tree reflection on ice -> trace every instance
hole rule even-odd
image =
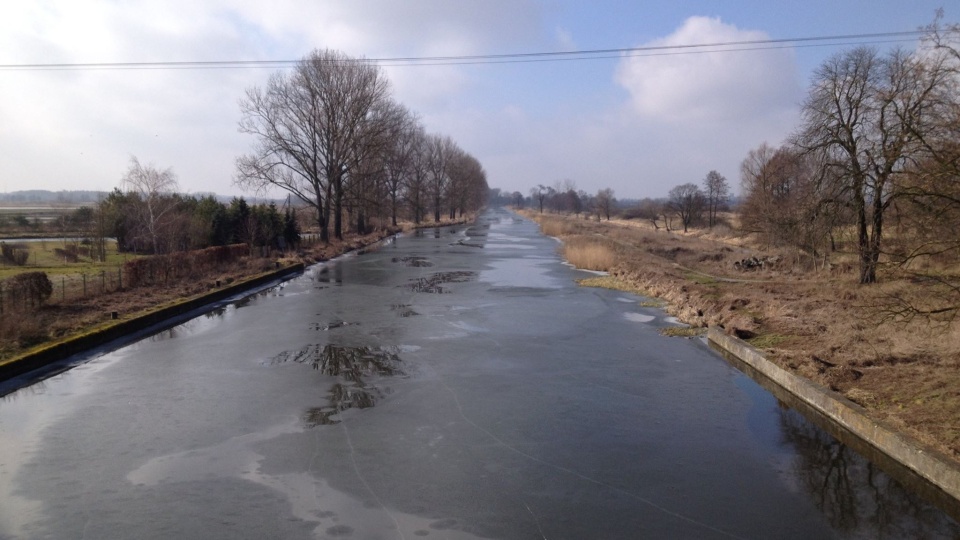
[[[353,408],[361,409],[372,407],[384,396],[384,391],[371,383],[371,379],[389,376],[401,376],[405,374],[400,368],[400,359],[395,348],[352,347],[314,344],[295,351],[286,351],[271,359],[270,365],[292,362],[307,364],[324,374],[339,379],[328,392],[328,405],[310,408],[303,414],[303,421],[309,427],[335,424],[340,421],[333,417],[343,411]]]
[[[375,393],[369,392],[361,387],[336,383],[329,393],[330,404],[323,407],[314,407],[307,409],[303,416],[303,420],[307,427],[315,427],[321,425],[333,425],[340,422],[334,416],[343,411],[352,408],[360,409],[373,407],[381,394],[375,387],[370,390]]]
[[[844,444],[808,421],[797,411],[782,404],[778,412],[784,438],[798,453],[793,470],[799,483],[812,497],[813,501],[838,531],[861,531],[873,528],[871,536],[896,538],[960,537],[957,525],[944,514],[936,511],[918,496],[908,491],[874,464],[851,450]]]
[[[441,284],[448,283],[460,283],[468,281],[476,277],[476,272],[468,271],[452,271],[436,273],[426,278],[420,277],[412,280],[408,287],[415,292],[433,293],[437,293],[441,294],[445,292]]]

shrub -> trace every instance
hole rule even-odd
[[[0,255],[3,259],[5,261],[16,266],[21,266],[25,265],[29,257],[29,251],[25,246],[14,244],[8,244],[4,242],[0,242]]]
[[[25,272],[4,280],[3,285],[4,295],[10,299],[11,306],[26,306],[29,302],[29,306],[39,306],[50,297],[53,291],[53,286],[45,272]]]
[[[187,252],[177,252],[166,255],[159,255],[130,260],[124,264],[124,279],[126,287],[134,287],[162,283],[172,279],[179,279],[199,276],[249,255],[250,249],[247,244],[236,244],[225,246],[218,246]]]

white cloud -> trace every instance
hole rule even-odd
[[[643,117],[663,121],[736,121],[748,115],[764,114],[771,109],[791,107],[795,104],[799,87],[793,54],[789,49],[748,51],[703,52],[699,49],[673,49],[657,52],[658,56],[642,56],[624,57],[617,71],[615,80],[630,93],[633,109]],[[742,30],[722,22],[719,18],[691,17],[670,36],[641,45],[647,47],[726,43],[770,39],[765,32]]]
[[[612,186],[621,197],[661,196],[678,183],[700,180],[712,168],[735,180],[737,165],[749,149],[766,140],[776,142],[793,127],[799,93],[792,54],[783,50],[620,59],[616,61],[472,66],[386,67],[398,100],[423,117],[427,130],[449,134],[483,163],[494,186],[525,191],[533,185],[571,177],[589,192]],[[13,2],[0,21],[0,63],[265,59],[298,59],[314,48],[337,48],[353,56],[384,57],[500,53],[576,47],[571,31],[550,22],[543,2],[504,0],[466,3],[431,0],[384,2],[369,0],[309,2],[247,0],[86,2],[54,1]],[[253,141],[237,132],[238,101],[246,88],[265,82],[272,70],[165,70],[85,71],[5,71],[0,89],[0,191],[20,189],[110,189],[119,182],[130,156],[176,170],[184,190],[238,193],[231,183],[235,160]],[[717,19],[696,17],[650,45],[763,38],[764,33],[740,30]]]
[[[534,1],[493,0],[481,3],[453,3],[441,0],[411,2],[335,1],[314,2],[241,0],[175,1],[158,0],[106,1],[41,0],[11,3],[0,18],[0,64],[260,59],[298,59],[314,48],[337,48],[353,56],[381,57],[469,54],[522,46],[532,38],[541,7]],[[116,185],[130,155],[176,170],[185,189],[236,192],[230,182],[234,157],[245,151],[251,141],[237,133],[238,99],[248,87],[265,82],[269,70],[147,70],[129,71],[85,70],[81,71],[6,71],[0,89],[0,148],[0,190],[30,189],[109,189]],[[458,67],[387,69],[399,99],[417,112],[454,110],[456,97],[470,81]]]

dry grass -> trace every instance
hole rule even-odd
[[[934,308],[943,296],[928,282],[900,278],[889,272],[880,286],[858,286],[854,253],[833,253],[828,268],[795,252],[770,250],[749,238],[723,236],[722,231],[694,231],[685,235],[656,231],[643,223],[618,224],[570,218],[565,226],[561,216],[549,216],[550,230],[590,237],[601,235],[616,252],[616,261],[609,276],[582,281],[583,285],[604,286],[656,298],[664,302],[666,311],[692,326],[691,333],[710,325],[721,325],[727,332],[745,337],[776,363],[836,391],[865,407],[873,415],[960,460],[960,376],[960,320],[932,324],[927,320],[889,321],[889,299],[894,294]],[[748,256],[778,256],[781,261],[758,271],[742,272],[734,269],[733,263]]]
[[[609,275],[605,276],[599,276],[577,280],[577,283],[582,286],[604,288],[623,291],[635,294],[641,296],[647,295],[646,291],[639,288],[634,284],[618,277]],[[655,307],[662,307],[663,303],[657,303]]]
[[[575,233],[576,229],[570,221],[558,217],[550,216],[541,216],[541,218],[537,220],[544,235],[560,238]]]
[[[702,328],[684,327],[665,327],[659,329],[659,334],[669,337],[687,337],[685,338],[699,337],[706,334],[706,329]]]
[[[563,239],[563,244],[561,248],[561,254],[566,260],[578,268],[597,271],[609,271],[616,264],[616,255],[613,249],[601,239],[575,236]]]

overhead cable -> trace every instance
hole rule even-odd
[[[364,61],[385,66],[425,66],[491,64],[590,60],[629,57],[737,52],[789,48],[874,44],[907,41],[918,38],[924,31],[909,31],[791,38],[666,45],[567,51],[528,52],[499,54],[405,57],[359,58]],[[44,70],[213,69],[285,68],[296,66],[301,60],[224,60],[216,61],[99,62],[89,63],[46,63],[0,64],[0,70],[13,71]]]

